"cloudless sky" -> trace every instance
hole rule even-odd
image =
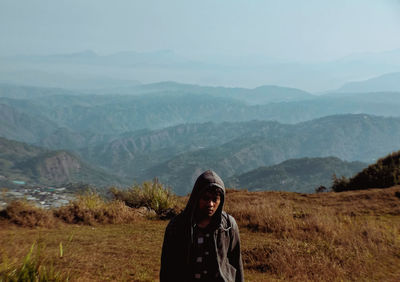
[[[123,51],[134,51],[145,52],[163,49],[169,49],[188,56],[225,54],[230,56],[259,55],[270,57],[300,60],[325,60],[334,59],[354,53],[365,52],[377,52],[400,48],[400,1],[390,0],[314,0],[300,1],[278,0],[274,1],[258,0],[113,0],[0,0],[0,55],[71,53],[89,49],[101,54],[107,54]]]

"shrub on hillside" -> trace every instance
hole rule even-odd
[[[81,223],[85,224],[106,223],[126,223],[135,219],[138,217],[138,213],[134,210],[125,205],[122,201],[116,200],[109,202],[104,201],[100,196],[100,195],[94,192],[88,191],[84,195],[80,195],[72,202],[69,205],[61,207],[59,209],[54,211],[55,216],[67,223]]]
[[[337,178],[334,176],[332,188],[333,191],[338,192],[352,190],[357,190],[373,188],[385,188],[400,184],[400,151],[398,151],[378,160],[376,163],[369,166],[365,169],[353,177],[349,179],[343,177],[341,178]]]
[[[176,213],[177,198],[169,188],[167,188],[156,179],[155,178],[152,182],[148,181],[144,182],[140,185],[135,185],[128,189],[124,190],[120,190],[116,188],[111,188],[110,191],[115,199],[123,201],[127,206],[135,208],[144,207],[153,210],[160,216],[165,216],[169,217]]]
[[[14,201],[9,203],[5,209],[0,213],[0,217],[2,217],[9,220],[10,222],[20,226],[31,227],[41,226],[42,227],[52,227],[55,222],[52,212],[35,206],[27,201]]]

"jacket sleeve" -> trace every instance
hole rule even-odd
[[[238,226],[235,220],[232,216],[228,216],[231,223],[231,227],[232,231],[231,234],[232,238],[231,239],[232,241],[230,251],[228,255],[228,257],[230,264],[236,268],[236,277],[235,281],[238,282],[243,282],[244,280],[244,276],[242,259],[241,254],[240,239]]]
[[[173,278],[174,270],[174,260],[173,256],[174,246],[175,245],[174,240],[173,228],[171,228],[169,224],[165,231],[161,257],[160,278],[160,282],[174,281],[174,276]]]

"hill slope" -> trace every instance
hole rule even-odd
[[[285,161],[277,165],[266,167],[261,167],[243,174],[229,178],[226,182],[227,187],[237,187],[246,188],[250,190],[280,190],[307,193],[313,193],[317,187],[321,185],[327,187],[331,186],[332,180],[332,175],[349,177],[360,171],[368,165],[360,162],[346,162],[334,157],[327,157],[325,158],[309,158],[293,159]]]
[[[221,123],[216,123],[210,122],[199,124],[184,124],[153,131],[147,130],[133,132],[124,134],[112,141],[107,143],[81,149],[79,152],[83,158],[91,163],[101,166],[121,175],[128,176],[137,176],[147,169],[153,166],[169,160],[178,155],[199,150],[210,147],[218,146],[241,136],[250,136],[261,129],[266,132],[272,132],[275,127],[276,131],[285,126],[275,122],[269,122],[251,121],[253,122]]]
[[[370,92],[387,91],[400,92],[400,71],[395,73],[389,73],[363,81],[351,82],[347,83],[337,90],[340,92]]]
[[[151,89],[140,95],[91,95],[45,88],[28,88],[5,86],[0,86],[0,104],[4,104],[15,111],[30,116],[32,123],[37,119],[45,120],[49,123],[43,128],[64,128],[72,132],[98,134],[102,135],[107,134],[117,135],[122,133],[144,129],[158,129],[184,123],[223,122],[232,122],[258,120],[273,120],[285,123],[296,123],[310,120],[328,115],[357,113],[362,113],[387,116],[399,116],[400,95],[393,95],[393,93],[378,93],[373,98],[362,95],[352,98],[341,95],[306,96],[295,100],[302,95],[300,90],[267,86],[254,89],[219,88],[211,88],[210,93],[202,92],[204,88],[192,85],[175,87],[168,84],[160,84],[155,90]],[[267,104],[259,105],[249,105],[244,99],[259,99],[258,96],[271,98]],[[4,137],[27,142],[33,142],[22,133],[18,136],[2,135]],[[8,127],[4,120],[0,120],[0,127]],[[64,138],[60,138],[55,144],[61,144]],[[236,97],[242,96],[247,98],[240,99]],[[51,130],[50,135],[55,131]]]
[[[138,95],[142,94],[157,93],[184,93],[187,95],[207,95],[215,97],[232,98],[246,103],[250,105],[264,104],[281,102],[300,101],[315,98],[315,96],[305,91],[299,89],[272,85],[265,85],[251,89],[244,88],[213,87],[179,83],[173,82],[158,82],[160,83],[155,83],[137,86],[132,88],[121,88],[116,90],[116,93],[125,94],[130,94],[134,93]]]
[[[52,151],[29,145],[15,141],[8,140],[4,138],[0,138],[0,173],[3,184],[15,180],[27,182],[28,184],[43,185],[59,185],[69,183],[83,182],[103,186],[113,184],[122,183],[119,178],[106,173],[100,170],[92,168],[83,162],[76,156],[65,151]]]
[[[25,111],[18,110],[11,106],[4,104],[3,105],[0,100],[0,136],[10,139],[32,143],[36,142],[42,138],[52,133],[57,127],[55,123],[41,116],[37,115],[31,115],[24,112]]]
[[[344,115],[342,116],[332,116],[294,125],[283,125],[277,124],[272,128],[268,122],[260,123],[258,129],[251,134],[243,135],[221,145],[212,146],[194,151],[182,153],[165,162],[156,165],[148,169],[142,174],[140,179],[150,179],[157,176],[162,182],[172,186],[177,193],[184,194],[189,191],[191,185],[201,171],[211,168],[221,175],[223,179],[255,169],[262,166],[268,166],[280,163],[288,159],[308,157],[323,157],[334,156],[347,161],[359,160],[368,163],[390,152],[398,150],[400,142],[400,118],[386,118],[363,115]]]

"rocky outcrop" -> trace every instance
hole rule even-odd
[[[71,181],[73,174],[79,172],[81,168],[81,164],[79,160],[74,157],[66,152],[62,151],[44,159],[43,159],[38,168],[41,176],[45,178],[51,182],[60,183],[65,183]]]

